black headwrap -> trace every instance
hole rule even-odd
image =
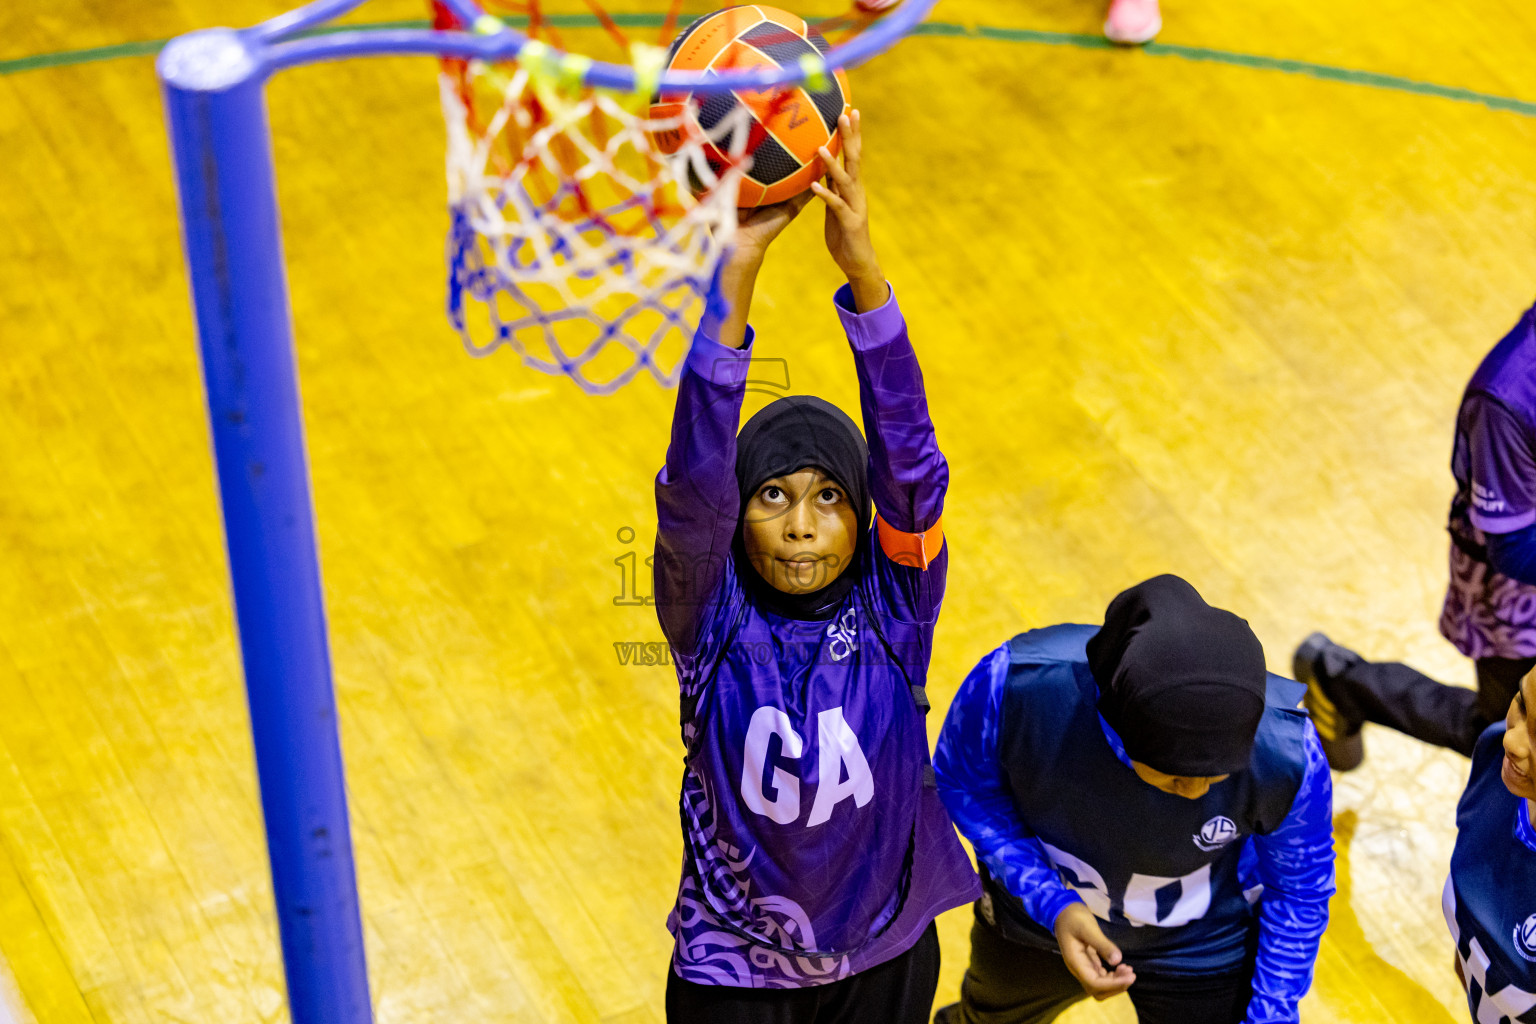
[[[1087,644],[1088,664],[1100,689],[1099,710],[1124,742],[1128,756],[1166,774],[1207,778],[1247,769],[1265,702],[1266,667],[1262,647],[1246,621],[1227,611],[1209,606],[1189,583],[1173,575],[1161,575],[1130,588],[1111,600],[1103,627]]]
[[[842,486],[858,516],[858,543],[852,562],[832,583],[804,594],[787,594],[772,587],[747,560],[740,519],[733,548],[739,577],[750,595],[764,608],[790,618],[817,620],[830,618],[856,582],[871,517],[867,478],[868,450],[863,436],[851,418],[827,401],[811,396],[794,396],[777,400],[756,413],[738,434],[736,470],[742,509],[765,481],[810,467],[818,468]]]

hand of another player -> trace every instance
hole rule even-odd
[[[1105,936],[1092,912],[1083,903],[1072,903],[1059,914],[1053,927],[1066,966],[1087,994],[1100,1001],[1127,990],[1135,979],[1134,969],[1123,963],[1119,949]]]
[[[864,311],[884,303],[888,292],[870,236],[868,203],[862,175],[862,140],[859,111],[840,116],[838,124],[843,158],[841,163],[823,146],[818,151],[827,175],[825,183],[815,181],[810,188],[826,205],[825,238],[828,251],[853,286],[859,309]]]

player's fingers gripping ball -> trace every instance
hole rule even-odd
[[[843,70],[813,74],[796,87],[758,92],[741,91],[718,95],[659,93],[651,105],[652,120],[680,120],[679,128],[654,133],[653,141],[664,153],[676,152],[686,134],[702,133],[707,140],[703,154],[717,175],[729,165],[738,130],[746,132],[745,151],[751,158],[736,205],[750,207],[780,202],[801,193],[824,173],[818,149],[824,146],[835,157],[839,151],[838,118],[851,108],[851,93]],[[667,70],[697,71],[712,75],[755,68],[817,66],[830,47],[826,40],[796,15],[765,5],[730,7],[698,19],[681,31],[669,48]],[[747,115],[739,125],[721,130],[736,109],[744,107]]]

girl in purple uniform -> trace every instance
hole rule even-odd
[[[923,687],[948,564],[940,523],[948,467],[936,444],[915,352],[870,242],[857,112],[840,120],[845,162],[841,167],[823,150],[829,180],[813,187],[826,206],[826,246],[849,281],[834,298],[858,371],[866,440],[846,414],[818,398],[794,397],[771,403],[736,433],[753,348],[747,313],[766,248],[810,199],[809,195],[745,215],[718,287],[729,309],[711,308],[701,322],[680,383],[667,460],[657,480],[656,604],[679,674],[685,766],[680,805],[684,842],[683,874],[669,926],[675,940],[666,998],[669,1023],[925,1024],[937,984],[939,952],[933,917],[979,896],[979,885],[937,794],[928,755]]]
[[[1483,731],[1503,717],[1524,676],[1536,666],[1536,307],[1532,307],[1482,361],[1465,389],[1457,419],[1451,469],[1457,486],[1450,510],[1450,581],[1440,622],[1441,633],[1476,664],[1477,690],[1443,685],[1402,664],[1370,661],[1318,632],[1308,637],[1294,653],[1295,678],[1308,685],[1307,701],[1332,767],[1339,771],[1356,768],[1363,757],[1362,723],[1375,722],[1471,757]]]

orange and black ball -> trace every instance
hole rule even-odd
[[[661,93],[653,100],[650,116],[654,119],[684,119],[683,128],[655,133],[655,144],[664,152],[676,152],[685,132],[714,131],[739,103],[750,111],[746,148],[752,158],[738,196],[738,206],[749,207],[779,202],[799,194],[824,173],[817,151],[823,145],[835,156],[840,150],[837,119],[851,108],[849,86],[843,70],[825,76],[824,89],[815,92],[807,81],[784,89],[751,92],[740,91],[716,95]],[[768,66],[797,67],[805,55],[824,54],[830,49],[825,39],[795,14],[763,5],[744,5],[723,9],[698,19],[682,30],[671,45],[666,65],[668,70],[698,71],[713,75]],[[717,172],[727,165],[734,138],[729,134],[703,146],[706,158]]]

